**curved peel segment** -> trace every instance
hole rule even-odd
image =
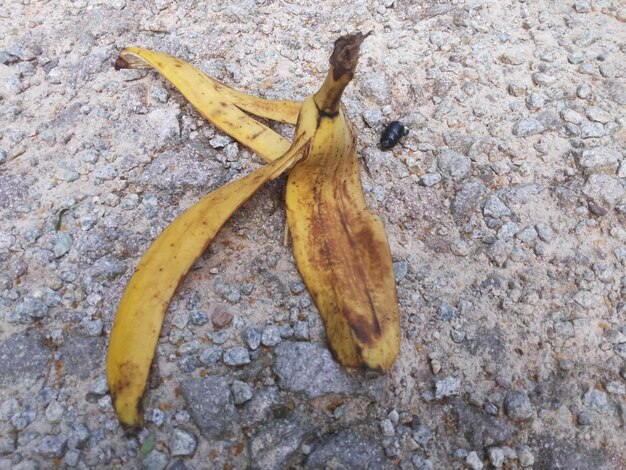
[[[391,255],[383,224],[368,208],[363,194],[357,161],[355,136],[350,124],[341,113],[335,117],[321,117],[308,157],[296,163],[289,173],[286,196],[288,225],[293,241],[294,254],[302,277],[320,312],[325,324],[329,344],[337,359],[346,366],[388,370],[399,352],[400,338],[399,314]],[[306,100],[303,106],[302,115],[318,112],[309,108],[312,100]]]
[[[179,59],[165,54],[134,47],[130,47],[122,50],[116,62],[116,68],[154,68],[175,86],[196,109],[203,116],[218,128],[258,154],[267,161],[271,161],[283,155],[290,147],[290,142],[264,124],[250,117],[245,111],[254,115],[291,124],[296,124],[301,103],[290,101],[273,101],[249,95],[233,89],[209,77],[198,69]]]
[[[121,422],[130,426],[141,424],[140,402],[144,391],[164,316],[177,287],[186,274],[231,215],[269,179],[276,176],[291,166],[295,160],[308,152],[310,141],[300,138],[282,157],[242,178],[234,181],[209,194],[186,211],[167,227],[149,248],[140,261],[121,299],[111,333],[107,361],[107,375],[109,387],[116,411]]]

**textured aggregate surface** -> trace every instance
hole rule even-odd
[[[622,0],[503,1],[223,1],[24,0],[0,5],[0,468],[194,468],[611,469],[626,468],[626,8]],[[284,177],[268,184],[230,220],[179,289],[166,317],[146,398],[146,426],[136,435],[125,435],[114,414],[104,375],[106,344],[119,298],[142,253],[169,222],[208,192],[261,166],[262,161],[205,122],[157,73],[112,68],[121,47],[135,45],[176,55],[233,87],[269,98],[303,99],[321,84],[335,37],[356,30],[375,32],[365,41],[357,74],[343,102],[358,131],[363,183],[369,205],[383,219],[390,239],[402,316],[402,347],[394,368],[384,377],[344,369],[331,358],[318,314],[299,277],[289,245],[284,247]],[[392,151],[377,147],[381,130],[392,120],[401,120],[410,131]],[[289,136],[289,125],[274,128]]]

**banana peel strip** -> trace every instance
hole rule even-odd
[[[289,150],[292,143],[264,124],[250,117],[246,112],[261,117],[291,124],[296,124],[301,103],[287,100],[272,101],[246,94],[233,89],[208,76],[195,67],[179,59],[166,54],[133,47],[122,49],[115,68],[153,68],[160,73],[178,89],[200,114],[221,130],[252,150],[268,162],[275,160]]]
[[[244,203],[266,182],[282,173],[309,151],[310,141],[300,137],[282,157],[237,180],[233,181],[211,193],[187,210],[166,228],[149,248],[140,261],[122,297],[111,332],[107,362],[107,372],[109,387],[120,422],[130,426],[139,425],[142,421],[140,401],[146,386],[148,375],[165,314],[178,285],[224,224],[239,207]]]
[[[306,160],[300,160],[289,173],[286,192],[287,221],[292,240],[294,256],[303,279],[324,321],[329,346],[338,360],[345,366],[370,368],[385,371],[391,367],[398,353],[400,340],[399,315],[391,253],[382,222],[368,207],[363,193],[357,160],[355,134],[350,131],[348,122],[322,127],[312,140],[312,149]],[[350,143],[337,145],[338,152],[317,151],[339,139],[343,140],[344,135],[330,131],[329,127],[341,128],[345,126]],[[343,121],[341,114],[335,120]]]

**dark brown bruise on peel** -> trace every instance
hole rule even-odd
[[[380,326],[375,316],[374,321],[375,330],[373,332],[370,324],[363,316],[353,315],[349,312],[345,312],[346,316],[348,319],[348,323],[355,335],[361,343],[370,346],[374,344],[381,334]]]

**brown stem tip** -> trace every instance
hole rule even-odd
[[[131,68],[130,63],[126,60],[120,56],[116,59],[114,66],[115,70],[126,69],[127,69]]]
[[[365,34],[359,32],[342,36],[335,41],[333,53],[330,58],[330,62],[333,72],[333,78],[337,80],[344,75],[348,75],[350,79],[354,76],[355,69],[358,62],[360,47],[365,38],[371,34],[371,31]]]

